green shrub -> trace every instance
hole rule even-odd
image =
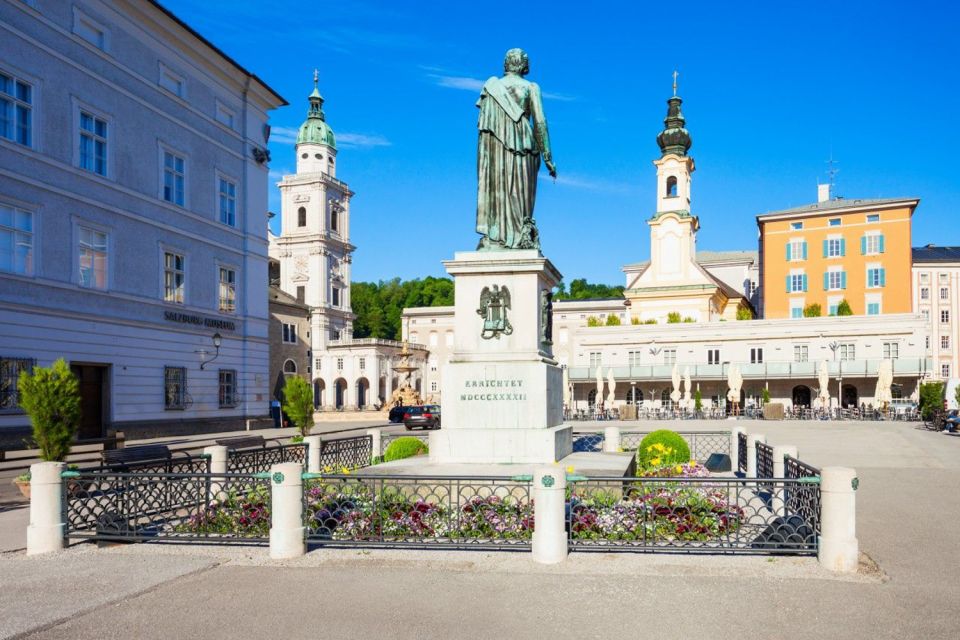
[[[621,325],[621,321],[618,315],[611,314],[606,317],[606,326],[617,326]]]
[[[20,404],[29,416],[33,429],[33,438],[40,451],[40,458],[45,461],[63,461],[69,453],[79,425],[81,416],[79,382],[63,359],[57,359],[50,368],[35,367],[32,372],[22,371],[19,376],[18,387],[20,394]]]
[[[658,320],[654,318],[650,318],[643,322],[643,324],[650,325],[654,325],[658,324]]]
[[[588,316],[586,320],[587,320],[587,327],[595,327],[602,326],[601,320],[596,316]]]
[[[309,382],[298,376],[290,376],[286,380],[283,392],[284,401],[283,410],[298,429],[301,436],[308,436],[313,425],[313,391]]]
[[[701,392],[699,388],[697,388],[694,393],[694,405],[695,411],[699,412],[702,411],[703,406],[702,405],[702,396]]]
[[[634,316],[632,317],[631,318],[631,325],[637,325],[641,324],[640,318],[638,316]]]
[[[644,437],[637,450],[637,464],[638,472],[669,465],[682,464],[690,461],[690,452],[688,444],[680,434],[669,430],[657,430]]]
[[[736,320],[753,320],[753,315],[749,309],[745,307],[738,307],[736,314]]]
[[[391,442],[384,453],[384,461],[387,462],[404,459],[418,455],[425,454],[429,452],[428,446],[419,439],[412,437],[400,437]]]
[[[667,323],[681,323],[681,314],[675,311],[673,312],[669,312],[667,316]]]
[[[921,384],[919,392],[919,407],[922,417],[926,420],[930,419],[931,415],[935,410],[942,409],[942,404],[944,393],[944,382],[931,382]]]
[[[764,405],[769,403],[771,398],[769,390],[765,387],[762,391],[761,393],[762,403]]]
[[[848,301],[845,298],[838,303],[836,314],[838,316],[849,316],[853,315],[853,312]]]
[[[822,314],[822,309],[820,303],[811,303],[806,306],[803,310],[803,317],[820,317]]]

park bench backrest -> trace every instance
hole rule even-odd
[[[169,449],[166,445],[158,444],[151,444],[104,451],[100,454],[104,464],[126,464],[138,462],[170,459],[171,453]]]
[[[255,436],[244,436],[224,438],[215,440],[216,444],[221,446],[225,446],[232,450],[252,448],[262,448],[266,446],[266,442],[262,436],[257,435]]]

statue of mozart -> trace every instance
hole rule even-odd
[[[478,123],[478,189],[476,230],[482,236],[477,250],[541,249],[533,214],[541,155],[550,175],[555,178],[557,173],[552,157],[546,120],[544,116],[539,85],[523,78],[529,71],[528,56],[522,49],[513,48],[505,54],[503,78],[491,77],[486,81],[477,102],[480,112]]]

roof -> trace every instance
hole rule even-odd
[[[224,52],[164,6],[156,0],[148,0],[149,3],[176,23],[212,50],[230,64],[238,70],[256,81],[261,85],[278,100],[281,106],[287,106],[289,103],[278,93],[255,74],[249,71]]]
[[[792,208],[768,212],[757,216],[758,220],[781,216],[793,216],[803,214],[816,214],[822,212],[837,212],[847,209],[855,210],[869,208],[888,207],[895,204],[907,204],[912,203],[915,207],[920,198],[857,199],[836,198],[831,200]]]
[[[299,301],[296,297],[292,296],[275,285],[270,285],[268,292],[268,300],[269,304],[281,304],[289,306],[301,308],[309,313],[310,307],[304,303]]]
[[[708,264],[728,262],[756,261],[758,258],[758,252],[753,250],[735,250],[733,251],[698,251],[696,254],[696,261],[701,264]]]
[[[923,247],[916,247],[912,248],[912,259],[914,263],[943,262],[960,262],[960,246],[945,247],[929,244]]]

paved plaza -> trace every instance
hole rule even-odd
[[[461,638],[525,637],[608,638],[639,628],[656,629],[657,638],[686,638],[693,634],[768,639],[802,635],[843,638],[954,638],[960,635],[960,619],[951,603],[960,569],[960,544],[955,534],[960,515],[956,491],[960,477],[960,438],[920,430],[911,423],[739,422],[748,429],[763,432],[773,444],[796,444],[803,459],[819,466],[845,464],[856,467],[861,482],[858,494],[858,534],[864,558],[861,574],[843,577],[826,572],[813,559],[789,558],[577,553],[561,566],[535,566],[528,553],[331,549],[317,550],[296,561],[271,562],[264,547],[137,545],[101,549],[85,544],[51,556],[26,558],[21,551],[0,554],[0,637],[62,638],[263,637],[313,638],[326,633],[340,637]],[[21,533],[26,513],[21,509],[0,513],[0,532]],[[671,425],[680,430],[729,427],[732,422],[684,422]],[[659,422],[642,428],[668,426]]]

